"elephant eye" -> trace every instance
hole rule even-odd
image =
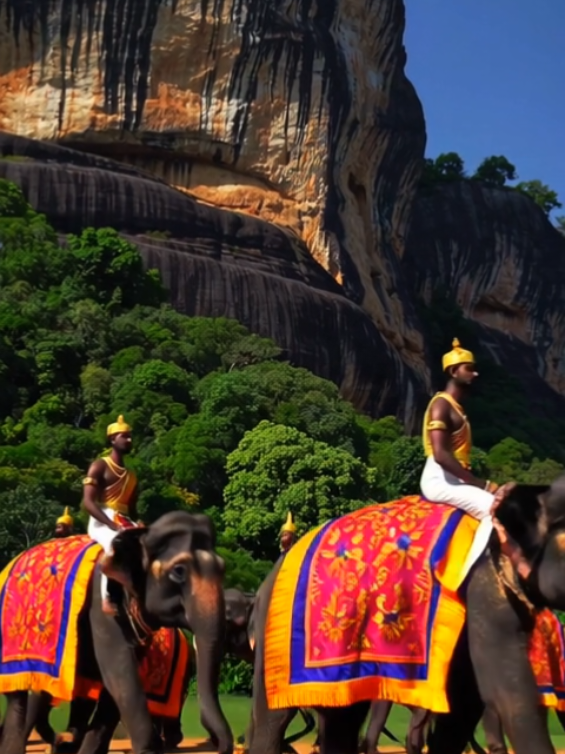
[[[169,572],[169,578],[174,582],[178,584],[182,584],[186,581],[187,571],[187,566],[181,563],[175,565]]]

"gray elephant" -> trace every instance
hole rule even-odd
[[[533,611],[537,608],[565,609],[565,475],[550,486],[508,485],[496,515],[506,531],[520,546],[525,557],[519,571],[506,568],[498,536],[494,532],[486,550],[472,568],[465,583],[466,623],[452,657],[447,684],[450,712],[435,715],[429,738],[429,754],[462,754],[482,716],[485,703],[493,705],[498,713],[516,754],[555,754],[538,702],[537,689],[527,650],[528,637],[533,627]],[[272,710],[268,708],[264,674],[265,628],[268,610],[276,577],[281,567],[280,562],[261,586],[256,599],[256,650],[253,709],[253,735],[250,745],[250,754],[280,754],[284,731],[294,713],[293,709]],[[356,754],[360,728],[368,712],[370,700],[346,707],[319,709],[322,754]],[[290,621],[290,604],[289,613],[270,619],[275,630],[278,621]]]
[[[67,754],[77,752],[87,731],[89,722],[96,708],[96,701],[91,699],[75,698],[70,706],[68,732],[72,737],[72,741],[59,742],[59,738],[49,723],[52,699],[48,694],[31,694],[28,704],[26,719],[26,741],[34,728],[45,742],[55,747],[56,751]],[[226,628],[224,653],[233,655],[238,659],[252,662],[253,654],[250,644],[248,630],[255,594],[232,588],[224,590]],[[153,717],[153,721],[164,743],[166,748],[176,748],[182,740],[181,714],[178,718]],[[188,671],[183,688],[187,689],[196,669],[194,654],[190,653]],[[213,744],[218,744],[213,731],[209,731]]]
[[[162,744],[151,719],[137,668],[136,648],[143,633],[155,630],[161,626],[185,628],[194,632],[198,652],[197,679],[202,722],[207,729],[213,731],[221,754],[232,754],[234,737],[218,701],[219,668],[224,649],[225,611],[223,588],[224,562],[215,551],[216,535],[209,516],[176,511],[164,515],[149,527],[123,530],[113,541],[114,551],[105,570],[110,580],[121,583],[119,598],[120,614],[115,618],[104,614],[101,608],[99,566],[95,569],[91,587],[79,622],[78,673],[87,678],[99,677],[103,685],[97,707],[81,747],[82,754],[105,750],[120,718],[130,733],[133,749],[140,754],[159,754]],[[28,692],[9,693],[1,745],[2,754],[25,754],[25,726]],[[133,613],[132,604],[138,605]]]

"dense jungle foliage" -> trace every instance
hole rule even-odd
[[[417,490],[423,459],[420,437],[407,437],[396,418],[369,419],[340,398],[336,385],[283,361],[277,344],[249,332],[235,320],[185,317],[172,309],[157,272],[144,270],[138,250],[110,229],[87,229],[62,244],[44,216],[33,211],[15,185],[0,180],[0,544],[0,567],[23,549],[50,536],[64,505],[72,507],[79,530],[85,524],[81,504],[81,478],[92,459],[105,450],[105,427],[121,413],[133,427],[134,449],[129,461],[140,479],[139,516],[148,523],[170,509],[181,507],[209,512],[217,524],[228,585],[255,590],[278,554],[278,533],[289,509],[293,511],[299,531],[372,500],[389,500]],[[498,480],[551,480],[560,470],[558,446],[565,447],[564,427],[549,422],[541,434],[532,430],[540,423],[529,416],[527,397],[503,370],[482,358],[484,392],[477,395],[469,411],[479,449],[474,456],[478,472]],[[424,312],[436,361],[449,348],[454,331],[468,347],[478,348],[475,335],[455,306],[440,299]],[[248,670],[233,663],[222,690],[233,691],[248,684]]]

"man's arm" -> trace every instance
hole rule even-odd
[[[468,484],[485,489],[486,482],[476,477],[459,463],[452,453],[449,436],[453,429],[449,404],[439,397],[432,405],[428,420],[430,427],[430,438],[432,446],[434,460],[446,471]]]
[[[104,484],[104,479],[105,463],[100,460],[96,460],[90,465],[83,483],[84,492],[83,497],[84,506],[88,514],[100,522],[114,531],[118,531],[119,526],[112,521],[102,510],[98,501],[99,490],[103,488]]]

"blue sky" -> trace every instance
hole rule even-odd
[[[410,0],[405,0],[407,21],[405,40],[408,58],[407,75],[415,86],[424,107],[427,129],[427,156],[434,157],[442,152],[455,151],[465,160],[466,168],[472,172],[485,156],[504,154],[516,167],[519,180],[540,179],[558,193],[563,208],[552,214],[565,214],[565,0]]]

